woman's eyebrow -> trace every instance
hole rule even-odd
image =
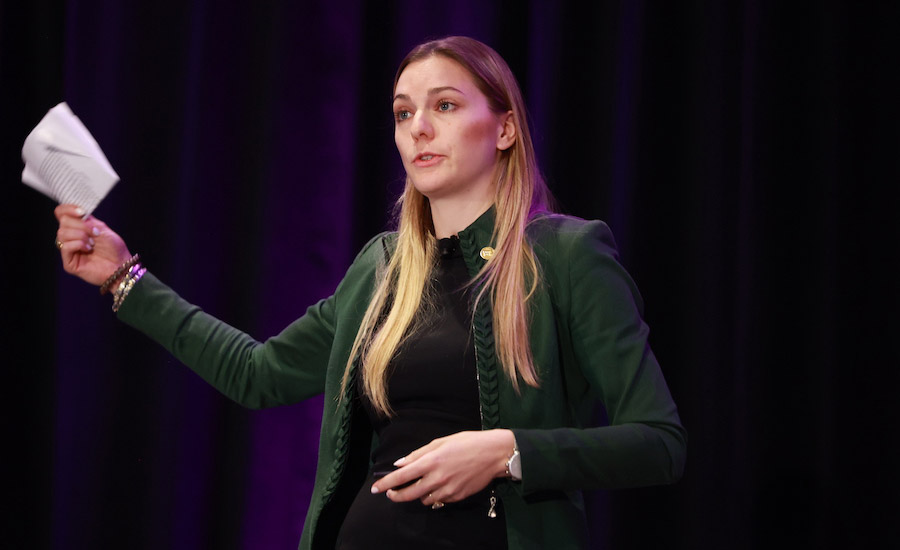
[[[454,87],[450,86],[444,86],[440,87],[432,88],[428,90],[428,96],[432,96],[447,91],[454,91],[463,95],[465,95],[462,91]],[[406,94],[396,94],[391,102],[395,102],[399,99],[410,100],[410,96]]]

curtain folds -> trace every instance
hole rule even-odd
[[[3,276],[7,391],[3,412],[9,501],[15,509],[3,537],[28,548],[293,548],[299,539],[315,468],[322,400],[253,413],[230,403],[161,350],[117,322],[96,290],[63,274],[52,245],[55,228],[51,202],[19,184],[21,142],[47,109],[65,99],[92,132],[123,179],[95,213],[123,236],[154,273],[201,307],[262,340],[275,334],[335,287],[361,244],[386,227],[404,176],[394,145],[389,96],[396,65],[411,47],[429,37],[465,33],[489,43],[508,60],[524,89],[543,171],[565,212],[610,222],[626,265],[642,289],[654,345],[690,436],[687,476],[674,486],[589,495],[595,543],[608,548],[760,548],[778,541],[803,547],[881,546],[900,507],[893,434],[899,359],[893,339],[897,329],[899,224],[891,192],[900,179],[896,7],[831,1],[805,6],[781,2],[523,2],[462,0],[448,4],[307,1],[260,3],[7,0],[0,2],[0,104],[3,122],[0,167],[10,193]]]

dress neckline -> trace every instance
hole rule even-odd
[[[438,247],[438,251],[441,258],[449,258],[458,257],[463,254],[459,245],[460,240],[456,234],[449,237],[438,239],[437,243]]]

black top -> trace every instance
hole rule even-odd
[[[393,462],[437,438],[463,431],[481,429],[479,396],[474,347],[471,337],[471,313],[469,307],[469,275],[456,238],[439,239],[440,257],[434,270],[431,307],[424,309],[419,327],[403,344],[389,367],[388,380],[388,398],[395,415],[389,418],[379,415],[364,396],[363,404],[378,438],[378,444],[372,454],[372,466],[368,478],[359,491],[343,523],[337,545],[341,549],[364,548],[506,548],[505,523],[498,502],[496,518],[488,518],[490,488],[434,511],[420,502],[394,503],[383,494],[371,495],[370,489],[375,480],[373,473],[393,470]],[[365,396],[360,383],[357,394]]]

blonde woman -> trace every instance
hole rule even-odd
[[[450,37],[418,45],[400,64],[394,86],[395,142],[407,174],[396,231],[380,235],[364,246],[333,295],[317,303],[279,335],[261,343],[189,305],[144,269],[115,233],[93,216],[83,220],[75,206],[58,206],[58,242],[66,271],[111,290],[119,318],[156,340],[227,396],[252,408],[290,404],[323,392],[326,396],[315,485],[300,548],[584,548],[588,546],[581,490],[670,483],[680,478],[685,458],[685,433],[659,367],[649,347],[638,289],[618,262],[612,235],[604,224],[549,213],[547,192],[537,167],[520,90],[505,61],[488,46],[466,37]],[[598,403],[606,408],[609,425],[592,426],[592,411]]]

